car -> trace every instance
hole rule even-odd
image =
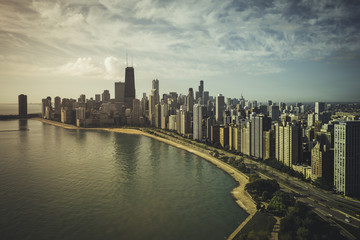
[[[346,218],[345,221],[348,223],[352,222],[350,220]]]
[[[329,217],[333,217],[333,215],[329,213],[328,215]]]

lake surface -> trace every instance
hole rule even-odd
[[[4,103],[0,103],[0,115],[16,115],[19,113],[18,110],[18,104],[16,103],[8,103],[10,104]],[[28,104],[28,114],[40,113],[42,112],[41,107],[43,105],[39,104]]]
[[[123,134],[100,131],[82,130],[69,130],[49,125],[33,120],[0,121],[0,239],[225,239],[248,216],[231,198],[230,191],[236,186],[236,182],[228,175],[203,159],[184,151],[144,136]]]

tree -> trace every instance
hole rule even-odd
[[[295,204],[295,200],[293,197],[286,193],[281,191],[277,191],[274,195],[272,199],[270,201],[268,206],[268,210],[269,210],[275,214],[280,216],[284,216],[289,206],[294,206]]]
[[[267,201],[271,196],[271,195],[266,189],[262,194],[262,199],[263,201]]]
[[[266,240],[268,239],[268,235],[266,231],[256,231],[252,230],[248,233],[247,238],[247,239],[252,240]]]
[[[216,157],[220,156],[219,155],[219,152],[216,150],[213,151],[213,156]]]
[[[309,239],[309,229],[303,227],[299,227],[296,232],[297,238],[301,240],[305,240]]]
[[[250,174],[249,178],[249,182],[252,183],[261,178],[260,177],[258,174]]]

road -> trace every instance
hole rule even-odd
[[[322,218],[331,224],[337,226],[341,229],[341,233],[349,239],[358,239],[347,231],[340,225],[333,220],[336,220],[360,229],[360,201],[355,200],[327,191],[318,188],[306,182],[300,180],[287,174],[255,161],[247,157],[243,156],[244,163],[251,169],[263,178],[274,179],[278,182],[282,190],[289,193],[293,196],[300,202],[304,203],[313,208],[314,212],[318,214]],[[217,150],[220,154],[225,156],[239,158],[239,156],[228,152],[204,145],[206,149],[184,141],[182,138],[175,135],[176,137],[171,136],[166,132],[157,130],[156,132],[164,137],[183,144],[188,145],[197,150],[208,154],[211,151]]]

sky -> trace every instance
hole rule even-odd
[[[360,102],[360,2],[355,0],[298,0],[294,1],[282,0],[186,0],[182,1],[170,0],[83,0],[46,0],[2,0],[0,6],[0,103],[15,103],[19,94],[27,94],[29,103],[37,103],[46,97],[78,98],[83,93],[89,98],[108,89],[114,98],[114,82],[124,80],[126,66],[134,66],[136,94],[140,99],[143,92],[150,94],[152,80],[156,78],[160,80],[160,93],[176,92],[186,94],[189,88],[198,89],[200,79],[204,81],[205,90],[213,96],[220,94],[233,98],[239,98],[242,94],[245,99],[261,101],[308,102],[314,101],[337,102]]]

